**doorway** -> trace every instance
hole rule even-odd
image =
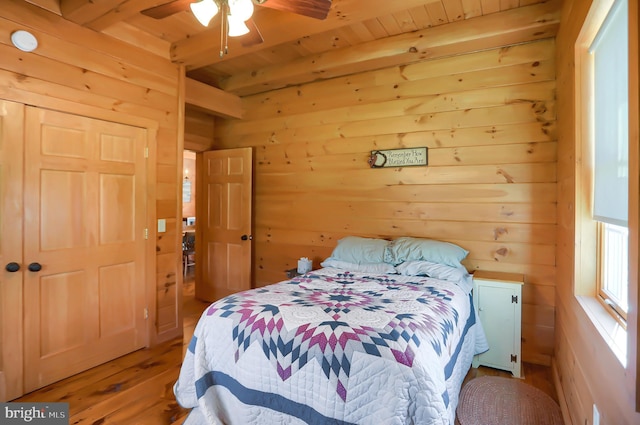
[[[196,152],[189,150],[183,150],[182,211],[182,226],[183,238],[182,247],[183,251],[182,258],[183,286],[184,297],[193,297],[195,289],[195,261],[197,245],[195,243],[195,236],[197,219],[196,214]]]
[[[185,277],[188,275],[194,275],[195,271],[196,243],[195,245],[196,224],[196,152],[185,150],[183,155],[182,178],[182,271]]]
[[[194,261],[195,265],[191,266],[189,256],[183,254],[183,274],[188,277],[192,266],[195,270],[195,298],[212,302],[222,297],[251,287],[252,227],[252,167],[253,160],[252,147],[241,148],[213,150],[201,152],[183,151],[183,235],[191,231],[195,233]],[[190,279],[182,279],[189,284]],[[193,204],[196,209],[189,209]]]

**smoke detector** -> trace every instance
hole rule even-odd
[[[18,30],[11,34],[11,40],[14,46],[23,51],[27,52],[31,52],[35,50],[38,46],[38,42],[34,35],[27,31],[22,30]]]

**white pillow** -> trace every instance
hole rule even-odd
[[[331,267],[354,272],[359,272],[381,274],[397,274],[396,268],[392,265],[388,263],[367,263],[359,264],[347,262],[329,257],[321,263],[321,267]]]
[[[466,269],[427,261],[406,261],[395,267],[398,273],[407,276],[426,276],[441,280],[449,281],[457,284],[468,293],[471,291],[473,284],[471,276]]]

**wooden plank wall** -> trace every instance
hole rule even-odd
[[[345,236],[391,237],[407,235],[451,241],[471,251],[465,263],[469,270],[481,269],[525,274],[523,317],[523,361],[550,364],[554,344],[556,207],[555,47],[553,38],[540,41],[463,54],[301,85],[243,98],[245,113],[244,120],[221,120],[216,123],[216,144],[221,147],[254,146],[255,161],[254,206],[254,285],[261,286],[285,279],[284,270],[295,267],[300,256],[312,257],[315,267],[330,254],[337,240]],[[368,167],[367,159],[371,150],[429,146],[429,166],[377,169]]]
[[[213,116],[188,105],[186,105],[185,112],[185,121],[184,148],[195,152],[199,152],[214,149],[214,124],[215,120]]]
[[[581,158],[576,157],[576,129],[575,52],[574,45],[593,1],[566,0],[563,5],[561,25],[557,40],[558,130],[558,210],[557,253],[557,304],[555,364],[559,386],[558,391],[572,425],[593,425],[593,404],[599,408],[601,425],[640,424],[640,414],[636,413],[637,381],[637,334],[638,330],[637,313],[633,308],[634,302],[630,301],[628,340],[629,344],[627,366],[623,366],[613,353],[574,295],[576,256],[580,239],[576,234],[576,211],[582,208],[576,204],[576,186]],[[628,1],[635,14],[635,58],[637,71],[638,1]],[[633,270],[637,272],[637,238],[635,255],[631,246],[629,259],[636,259],[630,270],[630,285],[633,281]],[[630,155],[630,170],[638,168],[638,158]],[[637,212],[637,191],[635,197],[630,196],[630,207]],[[631,227],[635,219],[630,215],[630,235],[637,234],[638,230]],[[637,294],[637,288],[632,288],[630,300]],[[635,99],[637,104],[637,78],[636,74]],[[637,153],[637,129],[635,139]],[[629,182],[633,185],[633,173]],[[630,112],[634,108],[630,102]],[[630,245],[634,242],[630,236]]]
[[[157,242],[150,252],[155,252],[157,258],[157,270],[151,270],[157,283],[157,291],[149,297],[151,303],[157,303],[155,308],[150,308],[155,324],[156,334],[150,336],[152,340],[165,340],[182,333],[180,313],[181,294],[178,290],[181,282],[178,227],[179,223],[178,182],[182,179],[179,167],[178,143],[182,125],[179,101],[181,69],[167,59],[69,22],[55,14],[21,0],[3,0],[0,12],[0,98],[135,125],[143,124],[154,128],[156,144],[150,147],[157,179],[149,188],[149,193],[155,193],[154,204],[149,206],[150,221],[155,217],[167,219],[167,232],[158,235]],[[39,41],[40,47],[33,53],[22,52],[11,45],[10,34],[19,29],[30,30]],[[150,222],[150,233],[153,238],[156,234],[154,222]],[[149,264],[154,267],[156,258],[151,258]]]

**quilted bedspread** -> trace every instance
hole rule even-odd
[[[231,295],[214,303],[204,311],[197,325],[174,390],[177,400],[184,407],[193,409],[184,424],[388,424],[453,425],[460,387],[474,353],[482,351],[476,337],[477,324],[470,294],[455,283],[424,277],[381,274],[354,273],[332,268],[325,268],[287,281]]]

